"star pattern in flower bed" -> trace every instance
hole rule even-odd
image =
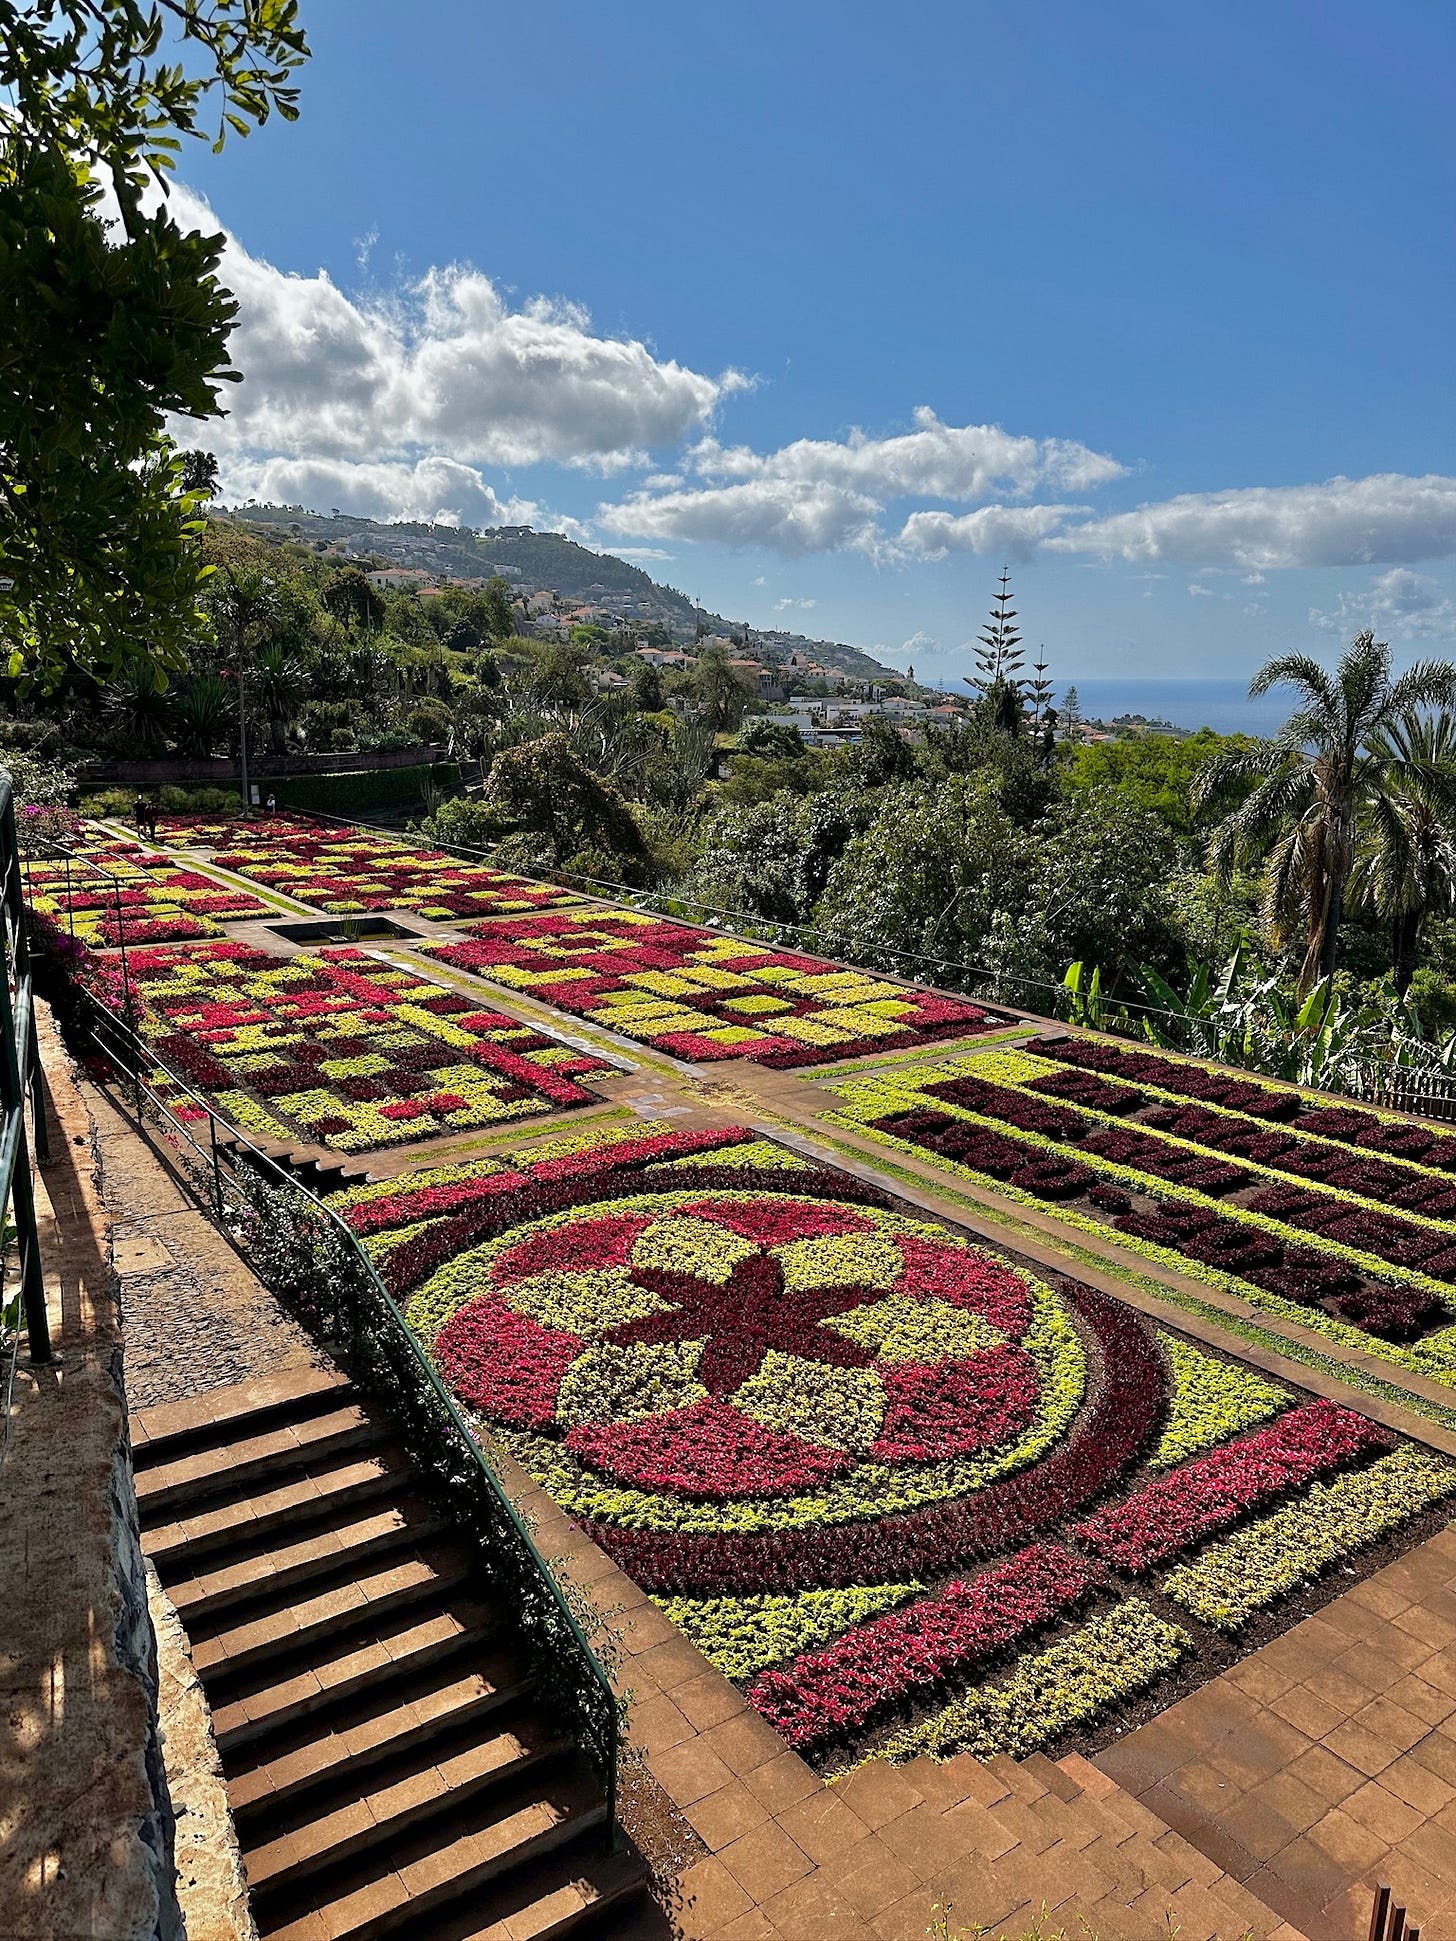
[[[1276,1628],[1309,1580],[1411,1530],[1456,1487],[1456,1470],[1336,1402],[1312,1399],[1152,1327],[1125,1305],[1070,1281],[1054,1287],[942,1225],[911,1216],[873,1186],[785,1154],[788,1170],[764,1165],[766,1142],[739,1131],[644,1136],[634,1127],[616,1141],[533,1158],[530,1143],[475,1179],[464,1166],[338,1198],[454,1394],[743,1689],[789,1743],[831,1768],[865,1756],[1032,1749],[1073,1727],[1114,1730],[1119,1710],[1179,1674],[1179,1690],[1225,1664],[1194,1617],[1206,1606],[1229,1633]],[[1311,1527],[1324,1491],[1339,1512],[1301,1570],[1282,1533]],[[1168,1582],[1190,1616],[1170,1625],[1145,1603]],[[1053,1661],[1069,1668],[1064,1693],[1041,1679]]]
[[[223,922],[266,916],[268,906],[247,892],[219,882],[196,870],[179,867],[177,858],[84,826],[72,846],[79,860],[68,865],[64,859],[50,856],[28,859],[25,870],[27,901],[36,913],[49,917],[80,942],[95,949],[223,936]]]
[[[144,1007],[144,1030],[163,1063],[208,1096],[223,1115],[249,1132],[306,1139],[343,1151],[360,1151],[592,1103],[593,1095],[577,1082],[581,1075],[604,1069],[600,1061],[424,979],[348,948],[282,959],[235,942],[135,952],[129,964],[131,982]]]
[[[693,1062],[746,1059],[771,1067],[788,1068],[985,1032],[1006,1022],[974,1004],[834,964],[637,912],[600,909],[534,915],[521,921],[490,920],[471,925],[465,942],[434,942],[425,947],[451,964]]]
[[[573,893],[454,858],[443,852],[377,832],[312,822],[302,817],[274,817],[258,822],[217,822],[198,818],[170,817],[161,825],[165,840],[175,846],[212,850],[218,865],[334,915],[407,909],[440,921],[549,908],[581,900]]]

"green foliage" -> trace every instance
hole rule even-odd
[[[1409,765],[1389,736],[1405,718],[1427,708],[1456,706],[1456,665],[1443,661],[1420,662],[1393,679],[1389,647],[1367,631],[1352,642],[1332,675],[1308,655],[1288,654],[1267,662],[1251,682],[1251,695],[1282,685],[1292,688],[1301,702],[1274,741],[1217,757],[1199,775],[1195,793],[1201,804],[1225,788],[1250,788],[1240,806],[1224,816],[1211,842],[1211,860],[1222,875],[1243,863],[1264,869],[1266,920],[1276,935],[1303,933],[1300,995],[1333,975],[1360,825],[1373,815],[1378,821]]]
[[[0,531],[0,572],[14,584],[0,595],[0,630],[11,676],[42,689],[54,688],[68,669],[114,675],[128,658],[176,668],[195,620],[203,569],[197,546],[196,502],[186,495],[162,425],[169,412],[205,417],[217,410],[217,382],[227,375],[226,335],[237,307],[215,278],[223,238],[184,233],[164,209],[137,221],[133,233],[111,237],[98,216],[99,187],[82,183],[64,155],[0,142],[0,338],[7,347],[0,379],[0,493],[6,516]]]
[[[1207,825],[1209,810],[1194,810],[1192,795],[1197,780],[1213,759],[1228,754],[1249,754],[1259,745],[1245,735],[1224,736],[1206,728],[1184,738],[1152,733],[1113,741],[1080,744],[1073,751],[1066,779],[1071,790],[1107,791],[1159,817],[1177,837],[1189,842]],[[1246,782],[1241,787],[1245,796],[1252,785]]]
[[[292,0],[59,0],[0,0],[0,336],[6,348],[0,383],[0,572],[13,583],[0,597],[0,630],[11,676],[45,690],[76,669],[114,677],[128,659],[149,661],[159,670],[181,666],[203,576],[196,508],[163,425],[168,415],[214,416],[236,304],[215,278],[223,238],[183,232],[163,205],[147,215],[140,204],[146,182],[171,166],[179,136],[196,135],[203,102],[215,91],[222,97],[215,146],[270,116],[297,114],[290,74],[308,54]],[[98,216],[102,179],[109,181],[122,214],[118,233],[110,234]],[[168,28],[183,58],[161,52]]]
[[[711,648],[701,654],[689,678],[689,690],[694,705],[713,729],[720,731],[737,730],[748,703],[756,692],[730,663],[722,648]]]
[[[757,803],[727,801],[709,820],[696,867],[687,886],[691,895],[713,907],[786,923],[807,923],[846,844],[873,816],[873,798],[828,792],[802,796],[785,790]]]
[[[622,867],[641,872],[648,860],[642,835],[629,808],[616,789],[591,772],[580,760],[566,735],[557,731],[498,755],[487,778],[485,800],[517,838],[535,839],[534,843],[517,842],[516,851],[545,855],[554,867],[562,867],[581,852],[591,850]]]
[[[262,777],[259,782],[261,793],[274,793],[280,807],[346,816],[380,809],[417,806],[424,801],[427,788],[459,789],[460,783],[459,764],[447,761],[432,768],[425,765],[327,774]]]

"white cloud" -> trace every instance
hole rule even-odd
[[[1187,593],[1193,597],[1214,597],[1214,589],[1208,586],[1195,581],[1187,586]]]
[[[1333,610],[1310,609],[1309,619],[1314,628],[1348,637],[1369,628],[1380,637],[1399,640],[1456,638],[1456,601],[1437,580],[1398,566],[1376,576],[1364,593],[1342,592]]]
[[[1456,477],[1380,474],[1357,480],[1342,478],[1305,486],[1249,487],[1220,492],[1187,494],[1086,523],[1048,539],[1049,550],[1097,553],[1135,561],[1160,560],[1199,565],[1227,564],[1257,570],[1408,562],[1456,555]]]
[[[639,561],[644,560],[662,562],[672,560],[676,555],[664,549],[648,546],[638,547],[614,546],[611,550],[613,556]],[[601,551],[600,547],[592,549]]]
[[[401,461],[358,462],[330,458],[242,457],[227,459],[223,469],[224,497],[233,504],[248,499],[325,509],[337,506],[357,516],[386,520],[432,520],[440,523],[490,527],[506,524],[538,524],[543,516],[536,502],[514,498],[502,500],[475,469],[450,458],[435,455],[412,463]],[[565,522],[547,517],[552,529],[562,529]]]
[[[914,411],[914,431],[876,439],[855,428],[844,441],[801,439],[769,453],[758,453],[745,446],[725,447],[712,437],[702,440],[688,453],[688,462],[702,476],[715,479],[760,479],[839,488],[885,501],[914,495],[972,501],[998,490],[1029,491],[1043,483],[1079,492],[1123,476],[1123,465],[1074,441],[1011,435],[997,426],[948,426],[926,405]]]
[[[766,547],[794,556],[849,547],[871,550],[880,542],[875,520],[879,509],[874,499],[830,485],[763,479],[735,485],[653,495],[640,491],[619,504],[601,506],[597,520],[607,531],[639,538],[709,541],[736,547]]]
[[[1069,505],[1004,506],[995,504],[961,516],[938,510],[917,511],[908,516],[900,534],[901,545],[915,552],[938,557],[952,550],[1025,559],[1036,549],[1037,544],[1063,526],[1068,518],[1087,509]]]
[[[812,598],[803,599],[784,596],[775,601],[775,610],[782,611],[793,609],[811,610],[818,604],[816,600]]]
[[[886,504],[902,498],[933,497],[972,502],[994,491],[1018,496],[1045,485],[1084,489],[1123,476],[1120,463],[1075,441],[1013,435],[996,426],[949,426],[923,405],[914,411],[914,430],[877,439],[856,428],[843,440],[802,439],[765,453],[703,437],[685,453],[682,473],[651,476],[629,499],[601,508],[598,517],[608,530],[770,547],[790,556],[852,547],[878,557],[898,557],[900,546],[937,554],[951,548],[1023,554],[1078,507],[989,507],[960,519],[948,512],[913,512],[898,543],[887,538],[879,523]]]
[[[715,378],[657,356],[643,341],[597,335],[585,309],[562,300],[536,297],[515,308],[486,275],[465,264],[437,267],[388,298],[351,299],[324,274],[292,275],[253,255],[229,234],[220,273],[241,304],[229,351],[245,380],[228,391],[229,416],[208,431],[219,454],[367,461],[438,454],[464,462],[514,465],[550,461],[608,469],[641,462],[646,448],[675,444],[704,426],[721,400],[747,381],[731,370]],[[178,219],[214,231],[219,224],[205,203],[181,187],[171,197]]]
[[[937,639],[924,630],[919,630],[901,643],[898,651],[900,656],[912,663],[917,656],[923,659],[938,654],[940,650]]]

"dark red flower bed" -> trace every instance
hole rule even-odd
[[[925,1598],[859,1626],[823,1651],[801,1656],[786,1668],[763,1673],[749,1692],[750,1701],[792,1747],[800,1748],[858,1729],[889,1708],[976,1667],[1072,1610],[1098,1582],[1097,1572],[1084,1561],[1056,1544],[1035,1544],[973,1580],[952,1582],[937,1596]]]
[[[1119,1568],[1140,1574],[1235,1521],[1241,1516],[1344,1466],[1359,1456],[1390,1447],[1393,1439],[1365,1418],[1328,1400],[1317,1400],[1292,1411],[1268,1427],[1215,1450],[1148,1484],[1125,1502],[1107,1507],[1073,1528],[1077,1539]]]

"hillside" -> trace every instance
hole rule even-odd
[[[700,621],[711,630],[741,635],[748,623],[698,608],[677,589],[653,581],[645,571],[608,553],[598,553],[558,533],[537,532],[527,526],[485,530],[417,522],[386,523],[340,513],[324,515],[296,506],[249,505],[230,509],[227,516],[327,552],[425,568],[442,576],[486,578],[499,573],[524,592],[549,587],[568,600],[597,602],[611,607],[639,625],[663,625],[676,639],[691,641]],[[754,647],[769,659],[782,660],[795,650],[845,674],[864,679],[885,678],[894,672],[857,647],[781,631],[751,628]]]

